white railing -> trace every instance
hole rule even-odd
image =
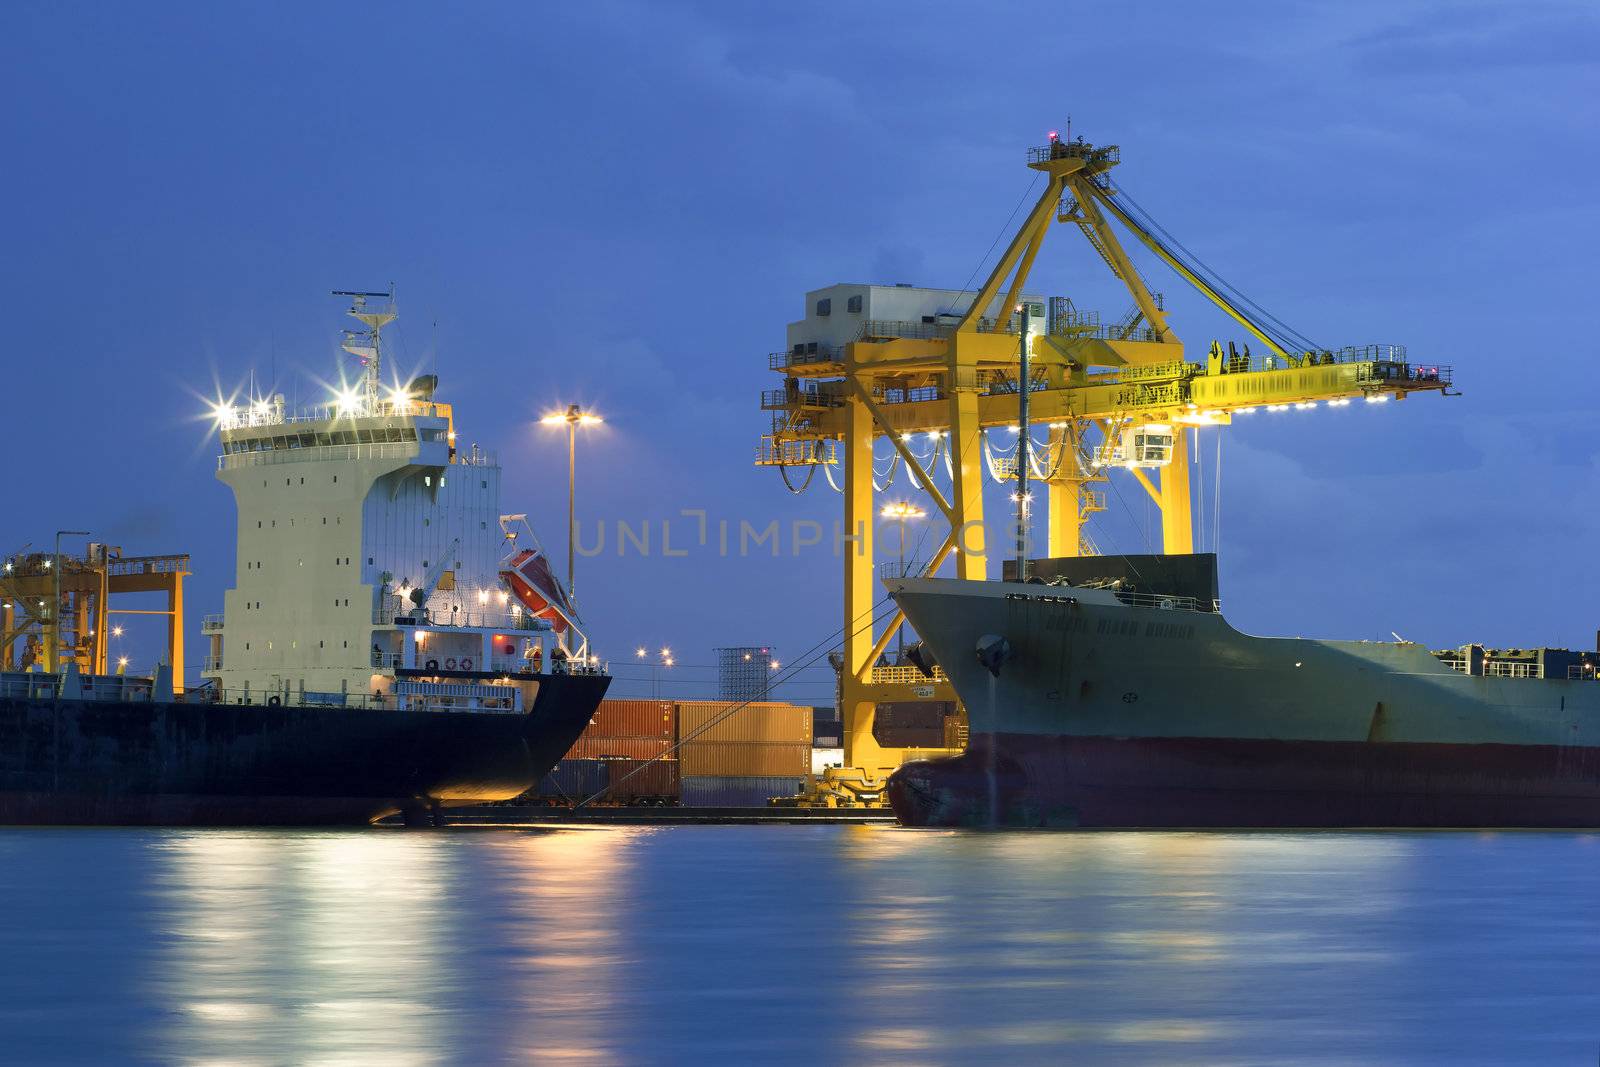
[[[202,632],[218,632],[223,630],[225,617],[223,614],[207,614],[202,617],[201,628]]]
[[[1131,606],[1155,608],[1165,610],[1206,611],[1215,613],[1220,612],[1220,601],[1215,599],[1209,601],[1209,607],[1205,606],[1202,600],[1192,597],[1153,593],[1111,590],[1121,603]]]
[[[203,667],[203,671],[208,672],[215,672],[223,669],[223,657],[219,656],[206,656],[204,662]]]
[[[372,622],[379,625],[393,625],[396,618],[413,619],[419,628],[468,628],[506,630],[524,632],[549,630],[551,624],[528,613],[476,611],[454,612],[424,611],[420,608],[387,608],[381,606],[373,612]]]
[[[1521,678],[1544,678],[1542,664],[1525,660],[1500,660],[1484,658],[1482,675],[1488,677]],[[1470,674],[1470,664],[1468,658],[1463,656],[1438,657],[1439,662],[1453,670],[1466,674]],[[1573,676],[1569,667],[1569,678]]]
[[[408,458],[418,453],[418,442],[385,442],[367,444],[313,445],[293,448],[231,453],[218,456],[218,468],[222,470],[238,469],[244,467],[306,461],[318,462],[344,460]]]
[[[1567,680],[1600,680],[1600,666],[1588,664],[1573,664],[1568,666]]]
[[[1526,661],[1486,660],[1484,664],[1484,672],[1486,676],[1515,678],[1543,678],[1542,664]]]

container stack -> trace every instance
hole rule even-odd
[[[728,702],[684,701],[677,704],[682,804],[699,807],[765,807],[769,798],[793,796],[804,790],[811,769],[812,708],[773,702],[755,702],[742,705]]]
[[[567,805],[595,796],[598,804],[639,806],[676,805],[703,807],[765,807],[769,798],[795,795],[803,790],[812,767],[813,708],[774,702],[615,700],[602,701],[587,729],[559,764],[520,803]]]
[[[598,795],[597,803],[612,805],[657,805],[677,803],[679,792],[678,760],[670,753],[676,734],[676,707],[668,700],[602,700],[585,732],[529,798],[563,805]]]

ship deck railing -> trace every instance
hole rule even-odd
[[[372,459],[396,459],[409,457],[417,451],[417,443],[401,441],[363,444],[312,445],[308,446],[227,453],[218,456],[218,470],[231,470],[249,466],[266,465],[308,461],[342,461]]]
[[[1125,606],[1210,613],[1220,613],[1220,601],[1216,599],[1209,600],[1188,596],[1114,589],[1103,590],[1112,593]]]
[[[305,691],[271,692],[243,689],[225,689],[204,683],[173,694],[174,703],[198,705],[238,704],[299,707],[396,710],[395,698],[376,695]],[[154,693],[153,680],[146,677],[83,674],[78,677],[83,700],[134,703],[152,701]],[[60,696],[64,676],[33,672],[0,672],[0,699],[54,700]],[[408,706],[414,710],[475,711],[491,710],[408,698]],[[603,675],[606,669],[598,665],[569,665],[547,673],[586,675]],[[448,698],[464,692],[462,685],[484,688],[486,683],[442,683],[441,694]],[[507,686],[492,687],[498,696]],[[506,672],[515,680],[521,672]]]
[[[419,652],[412,662],[407,662],[405,653],[378,651],[371,655],[372,666],[377,669],[397,672],[404,671],[416,673],[466,671],[512,676],[533,674],[540,668],[533,661],[520,655],[493,655],[486,662],[469,657],[462,659],[443,658],[427,652]],[[437,663],[435,667],[429,667],[428,663]],[[541,655],[539,663],[545,662]]]
[[[1531,679],[1543,679],[1547,677],[1543,663],[1528,659],[1498,659],[1486,656],[1482,662],[1482,676],[1489,677]],[[1568,664],[1565,676],[1566,680],[1600,680],[1600,666],[1583,663]],[[1470,659],[1464,655],[1435,655],[1441,664],[1462,674],[1471,674]]]
[[[408,610],[380,607],[373,611],[372,621],[375,625],[416,627],[426,629],[484,629],[526,632],[541,632],[551,629],[551,623],[526,612],[498,612],[476,611],[454,612],[425,611],[420,608]]]

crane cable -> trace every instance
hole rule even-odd
[[[1149,238],[1170,257],[1177,261],[1220,293],[1228,294],[1255,312],[1260,320],[1254,324],[1286,350],[1323,351],[1322,347],[1272,314],[1227,280],[1181,243],[1136,201],[1120,182],[1108,198],[1137,223]],[[1275,329],[1267,329],[1262,323],[1271,324]]]
[[[814,477],[816,467],[820,464],[808,464],[808,470],[805,479],[797,489],[791,482],[787,472],[788,464],[778,464],[780,475],[788,491],[795,495],[801,495],[808,489]]]

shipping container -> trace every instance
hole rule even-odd
[[[563,759],[531,790],[518,799],[566,803],[579,801],[604,791],[608,786],[609,772],[603,761],[584,759]]]
[[[684,701],[678,703],[678,738],[706,742],[812,743],[812,708],[784,703],[756,702],[742,705],[736,702],[716,701]]]
[[[879,703],[876,707],[873,722],[873,735],[879,744],[888,747],[941,748],[946,742],[946,720],[956,713],[956,703],[948,701],[901,701]]]
[[[946,717],[956,714],[957,706],[953,701],[928,701],[903,701],[881,702],[876,705],[874,720],[875,726],[907,728],[930,728],[943,729],[943,722]]]
[[[812,716],[813,746],[819,748],[830,748],[842,745],[843,731],[842,715],[837,707],[812,706]]]
[[[675,759],[638,760],[633,759],[609,759],[600,761],[607,769],[607,786],[601,802],[612,805],[649,806],[677,805],[679,796],[679,762]]]
[[[752,742],[743,743],[721,742],[691,742],[680,747],[678,753],[684,775],[764,777],[797,774],[802,776],[809,773],[812,747],[808,741],[801,743]]]
[[[946,739],[946,732],[942,725],[933,727],[875,727],[872,734],[879,745],[888,748],[944,748]]]
[[[685,776],[681,780],[681,801],[687,807],[767,807],[769,798],[794,797],[806,789],[806,776],[735,777],[721,776]]]
[[[668,755],[672,744],[670,739],[658,738],[618,737],[592,734],[586,731],[567,754],[567,758],[599,758],[612,757],[644,760]]]
[[[676,804],[679,788],[678,761],[673,759],[637,760],[624,758],[610,759],[569,759],[563,760],[541,780],[538,786],[518,799],[522,802],[568,806],[592,798],[596,805],[659,805]]]
[[[594,713],[586,734],[596,736],[673,738],[675,734],[675,709],[672,701],[607,699],[602,701]]]
[[[945,718],[944,748],[963,751],[967,746],[969,739],[969,720],[965,711],[958,711],[957,714]]]

